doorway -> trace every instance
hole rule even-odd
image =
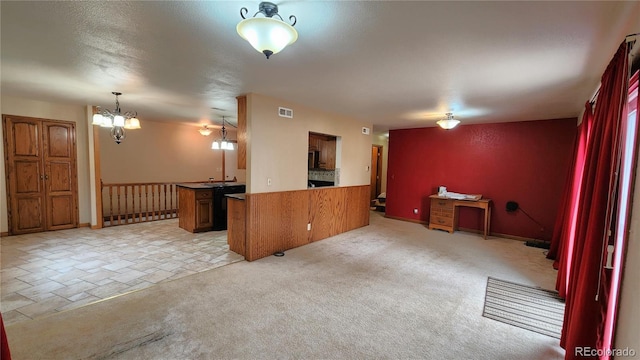
[[[370,187],[371,191],[370,200],[375,200],[381,192],[382,180],[382,145],[372,145],[371,160],[371,185]]]
[[[78,227],[78,203],[75,128],[75,122],[31,118],[18,116],[3,115],[5,155],[6,159],[7,193],[9,234],[13,235]]]

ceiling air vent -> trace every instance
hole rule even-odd
[[[286,108],[282,107],[279,107],[279,115],[280,117],[293,118],[293,110],[291,109]]]

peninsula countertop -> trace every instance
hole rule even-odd
[[[208,189],[221,187],[236,186],[245,185],[244,183],[236,182],[224,182],[226,183],[218,182],[213,182],[211,183],[180,183],[176,185],[178,186],[195,190],[204,189]]]
[[[238,200],[242,200],[242,201],[246,200],[246,194],[244,193],[237,193],[235,194],[226,194],[225,196],[229,198],[232,198]]]

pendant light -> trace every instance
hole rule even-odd
[[[460,121],[453,118],[453,113],[446,113],[447,117],[436,122],[437,125],[446,130],[448,130],[452,129],[457,126],[460,122]]]
[[[220,149],[225,150],[234,150],[233,143],[226,138],[227,132],[225,126],[225,119],[223,116],[222,122],[221,135],[221,139],[220,139],[213,141],[211,148],[212,149],[216,150]]]
[[[244,18],[248,11],[248,9],[244,7],[240,9],[240,14],[243,19],[237,26],[237,31],[240,36],[247,41],[258,51],[264,54],[268,60],[271,55],[281,52],[286,46],[295,42],[298,38],[298,34],[294,27],[297,20],[293,14],[288,18],[294,22],[291,25],[287,24],[278,13],[278,6],[270,2],[260,2],[259,9],[252,18]],[[265,17],[255,17],[259,14],[263,14]],[[279,20],[273,16],[280,18]]]

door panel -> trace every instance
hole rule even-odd
[[[9,130],[11,134],[7,134],[7,138],[10,139],[13,145],[13,151],[10,153],[14,156],[20,156],[41,157],[41,145],[39,131],[39,124],[35,121],[13,120],[7,130]]]
[[[72,183],[71,179],[72,175],[72,170],[69,162],[49,162],[47,172],[47,179],[48,191],[52,193],[56,192],[67,191],[72,191]]]
[[[37,160],[18,160],[14,161],[15,174],[20,181],[16,181],[16,195],[40,193],[42,190],[42,179],[43,177],[40,171],[41,167],[41,162]]]
[[[70,125],[50,124],[45,123],[45,128],[47,149],[46,156],[50,158],[54,157],[71,158],[72,154],[71,147],[72,144],[70,130]]]
[[[69,195],[62,195],[58,196],[50,196],[49,198],[50,210],[49,229],[54,230],[72,227],[74,226],[73,211],[74,205],[73,196]]]
[[[46,230],[44,221],[42,201],[42,197],[38,196],[22,196],[14,201],[13,216],[13,233],[18,234],[34,232],[40,232]]]

